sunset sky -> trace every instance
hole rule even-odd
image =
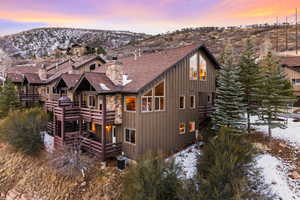
[[[209,26],[217,26],[240,25],[269,22],[274,23],[277,15],[282,22],[288,15],[290,23],[294,21],[295,8],[299,7],[300,14],[300,0],[0,0],[0,35],[8,34],[39,27],[63,27],[86,28],[100,29],[127,30],[138,32],[155,33],[160,33],[174,30],[186,27]]]

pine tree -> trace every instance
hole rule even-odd
[[[285,113],[288,108],[288,104],[293,102],[294,99],[293,94],[292,86],[286,78],[285,74],[280,67],[278,62],[272,54],[270,50],[267,55],[261,60],[260,64],[263,77],[262,83],[259,88],[258,92],[259,92],[260,107],[259,114],[260,121],[260,125],[268,125],[268,133],[271,138],[272,134],[271,130],[276,127],[285,128],[285,124],[280,120],[280,116]]]
[[[0,117],[5,117],[8,115],[9,111],[12,111],[18,109],[21,105],[19,100],[17,91],[14,85],[9,81],[7,81],[2,87],[0,91]]]
[[[243,116],[245,111],[244,106],[242,102],[244,93],[243,90],[242,85],[240,82],[240,70],[239,66],[234,65],[233,61],[233,57],[232,48],[229,46],[227,46],[224,51],[222,57],[223,63],[221,63],[222,67],[218,75],[217,85],[218,85],[216,92],[216,99],[215,103],[216,111],[212,114],[212,119],[217,128],[224,126],[236,129],[244,128],[244,118]]]
[[[246,41],[245,49],[240,59],[239,65],[241,69],[240,74],[240,81],[244,90],[243,100],[243,104],[245,105],[247,120],[247,129],[248,133],[250,133],[251,127],[250,116],[258,113],[258,107],[256,103],[257,102],[258,94],[258,90],[261,80],[260,72],[258,63],[256,62],[257,58],[257,56],[255,56],[255,52],[254,47],[250,38]]]

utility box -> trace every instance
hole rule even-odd
[[[124,170],[126,168],[127,158],[123,156],[119,156],[117,159],[117,168],[120,170]]]

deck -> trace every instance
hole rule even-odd
[[[103,147],[101,143],[102,142],[96,141],[94,140],[86,137],[84,133],[81,135],[79,135],[79,132],[72,132],[64,134],[66,135],[65,136],[64,142],[61,137],[55,136],[54,140],[55,148],[59,150],[64,148],[64,146],[68,147],[72,147],[74,145],[79,145],[81,150],[82,150],[98,158],[102,159],[103,155]],[[104,159],[116,156],[121,154],[122,148],[122,143],[110,143],[105,145],[104,149],[105,153],[105,157]]]
[[[214,105],[210,104],[206,105],[204,105],[198,106],[198,109],[199,113],[207,116],[211,115],[215,110],[215,109]]]
[[[19,97],[20,101],[39,101],[41,100],[41,96],[38,94],[19,94]]]
[[[79,107],[78,104],[74,103],[71,105],[58,105],[58,101],[46,101],[45,103],[45,107],[48,111],[52,111],[57,120],[64,121],[73,121],[81,119],[86,121],[87,122],[95,122],[93,123],[101,124],[103,120],[103,114],[102,110],[91,108],[87,108]],[[115,119],[115,111],[106,110],[106,124],[110,125],[114,123]],[[64,106],[66,107],[61,107]]]

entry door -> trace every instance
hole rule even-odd
[[[116,134],[116,127],[114,126],[112,126],[112,143],[116,143],[117,139]]]

